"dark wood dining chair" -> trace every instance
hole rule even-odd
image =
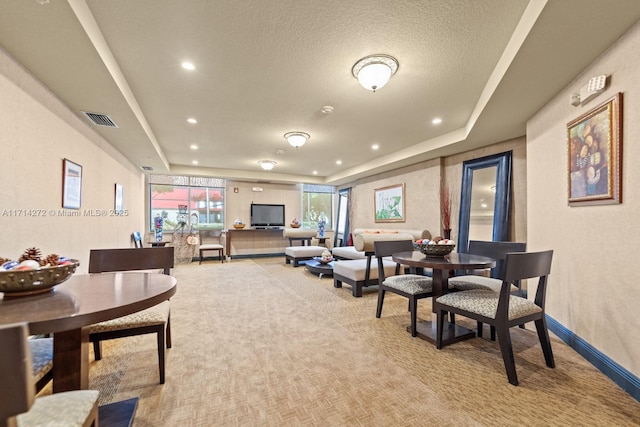
[[[101,341],[151,333],[155,333],[157,337],[157,347],[160,383],[165,384],[165,348],[171,348],[170,304],[168,300],[142,311],[89,326],[89,339],[93,344],[95,361],[102,358]],[[161,269],[163,273],[169,275],[174,265],[174,247],[158,247],[157,248],[97,249],[91,250],[88,271],[93,274],[98,273]]]
[[[388,291],[408,298],[409,302],[409,308],[411,319],[411,334],[414,338],[417,334],[416,328],[417,318],[417,300],[427,298],[432,296],[432,280],[430,277],[414,274],[399,274],[401,265],[396,263],[395,275],[389,277],[385,277],[385,270],[383,262],[383,257],[387,257],[398,252],[413,251],[413,242],[410,240],[390,240],[388,241],[374,241],[374,253],[378,263],[378,297],[376,314],[376,318],[380,318],[384,301],[385,293]]]
[[[509,383],[518,386],[518,382],[509,328],[534,321],[547,366],[551,368],[555,367],[545,316],[545,305],[548,275],[550,274],[553,250],[540,252],[520,253],[508,253],[505,258],[504,275],[500,292],[478,289],[450,293],[437,298],[434,304],[437,320],[437,332],[436,345],[439,350],[443,347],[443,327],[447,313],[455,313],[495,327]],[[534,302],[512,294],[511,287],[515,281],[539,278]]]
[[[99,392],[95,390],[81,390],[59,393],[35,398],[35,388],[32,372],[33,368],[28,337],[28,328],[26,323],[13,324],[0,326],[0,347],[4,349],[0,354],[0,426],[35,426],[50,425],[54,418],[56,425],[67,426],[73,425],[92,426],[98,425],[98,402]]]
[[[500,291],[502,284],[506,254],[510,252],[526,252],[526,243],[499,241],[486,241],[470,240],[468,253],[478,255],[485,256],[496,260],[496,266],[490,269],[488,277],[484,275],[485,271],[470,271],[463,275],[458,275],[449,279],[449,283],[455,291],[460,291],[476,289],[487,289],[496,292]],[[521,281],[518,281],[511,286],[511,291],[521,296],[525,296],[522,292],[521,285]],[[483,337],[483,326],[482,322],[477,322],[477,333],[479,337]],[[490,327],[490,340],[495,341],[495,328]]]

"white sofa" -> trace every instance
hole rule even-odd
[[[366,259],[367,257],[364,245],[375,240],[389,240],[393,237],[402,237],[398,234],[407,235],[411,235],[413,241],[424,238],[431,239],[432,235],[428,230],[408,229],[365,229],[361,228],[353,230],[352,234],[354,245],[352,246],[334,247],[332,250],[333,257],[339,259]],[[373,251],[372,245],[370,251]]]
[[[333,274],[334,287],[341,288],[343,283],[351,285],[353,297],[362,297],[362,288],[378,284],[377,260],[374,255],[374,242],[382,240],[410,240],[414,241],[421,238],[431,238],[431,233],[427,230],[373,230],[357,229],[352,233],[354,246],[336,247],[332,249],[333,256],[341,261],[334,262]],[[393,275],[397,264],[390,259],[383,261],[386,276]]]

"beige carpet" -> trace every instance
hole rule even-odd
[[[477,338],[437,350],[432,344],[410,336],[405,330],[409,320],[406,299],[388,294],[381,319],[375,319],[376,290],[366,292],[362,298],[352,298],[349,286],[335,290],[332,279],[313,276],[302,267],[294,268],[279,258],[234,260],[224,264],[214,261],[178,265],[173,274],[178,278],[178,291],[172,302],[173,348],[167,352],[167,381],[159,386],[154,337],[126,338],[105,343],[103,360],[90,364],[90,387],[101,390],[101,404],[137,396],[141,397],[134,426],[267,426],[300,425],[336,426],[347,425],[378,426],[508,426],[519,425],[544,426],[623,426],[640,425],[640,404],[554,336],[552,344],[557,368],[547,369],[534,331],[511,329],[520,387],[509,386],[497,343]],[[430,300],[420,301],[419,318],[430,316]]]

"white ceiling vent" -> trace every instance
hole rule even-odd
[[[149,166],[141,166],[141,169],[145,171],[153,171],[153,167]]]
[[[118,128],[118,127],[115,123],[108,115],[104,114],[88,112],[83,111],[82,113],[86,116],[95,124],[99,126],[103,126],[107,127]]]

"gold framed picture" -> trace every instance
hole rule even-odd
[[[612,98],[567,124],[568,154],[568,206],[608,204],[618,204],[622,202],[621,174],[622,162],[622,93],[618,93]]]

